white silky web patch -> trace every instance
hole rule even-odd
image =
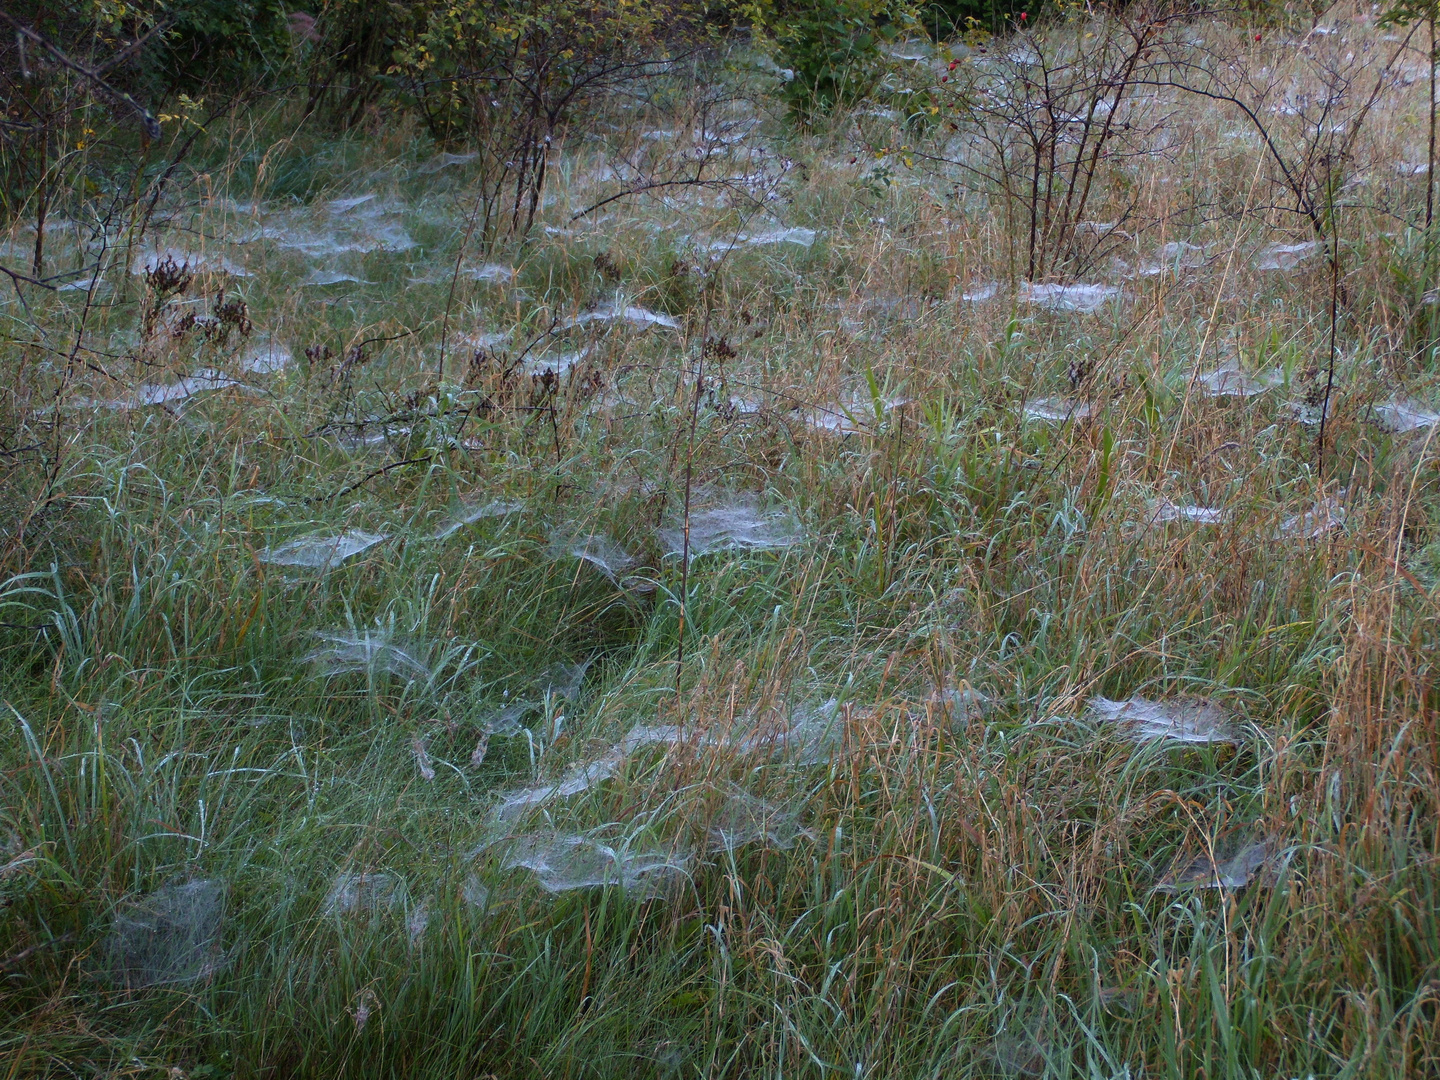
[[[274,547],[268,547],[259,554],[261,561],[276,565],[319,569],[331,567],[388,539],[387,535],[355,529],[336,535],[314,535],[295,539]]]
[[[634,557],[607,536],[596,534],[574,537],[556,531],[551,538],[551,556],[557,558],[569,557],[589,564],[613,581],[618,583],[621,576],[637,564]]]
[[[192,274],[205,273],[216,273],[236,277],[248,277],[252,275],[246,269],[223,255],[193,252],[173,247],[143,253],[135,259],[131,267],[131,274],[139,276],[155,273],[168,265]]]
[[[1244,888],[1257,878],[1274,880],[1275,872],[1274,863],[1280,853],[1281,845],[1271,840],[1245,842],[1227,858],[1221,859],[1210,853],[1203,853],[1190,860],[1178,860],[1154,887],[1155,892],[1175,894],[1194,889],[1219,889],[1234,890]]]
[[[1057,397],[1048,397],[1027,401],[1023,408],[1024,419],[1051,422],[1060,422],[1089,418],[1094,410],[1088,403]]]
[[[1197,524],[1221,524],[1229,518],[1227,512],[1222,509],[1175,503],[1161,497],[1152,506],[1149,518],[1149,524],[1156,524],[1177,521],[1185,521]]]
[[[1433,410],[1411,399],[1397,399],[1374,407],[1375,422],[1385,430],[1396,433],[1405,433],[1425,430],[1440,423],[1440,414]]]
[[[1319,539],[1333,530],[1343,528],[1347,518],[1344,506],[1336,499],[1328,497],[1319,502],[1311,509],[1289,517],[1282,521],[1277,531],[1277,538]]]
[[[395,875],[385,872],[342,872],[333,879],[322,908],[323,913],[329,915],[363,913],[371,913],[398,906],[403,900],[403,891],[400,881]]]
[[[754,496],[741,495],[725,501],[717,501],[692,510],[689,519],[688,551],[691,558],[721,551],[750,551],[784,548],[798,543],[802,538],[799,522],[785,510],[765,510]],[[686,549],[685,522],[673,521],[668,527],[660,529],[657,534],[668,556],[681,556]]]
[[[1126,737],[1136,742],[1166,741],[1189,744],[1236,743],[1238,737],[1226,713],[1210,701],[1203,699],[1179,699],[1168,701],[1158,701],[1137,697],[1121,702],[1097,696],[1089,701],[1089,715],[1093,720],[1116,725]]]
[[[1262,271],[1289,271],[1294,269],[1317,253],[1319,246],[1315,240],[1293,244],[1274,244],[1262,249],[1257,254],[1252,263],[1254,269]]]
[[[565,330],[596,323],[606,323],[623,322],[640,329],[655,327],[666,329],[680,329],[680,322],[673,317],[634,305],[616,304],[606,304],[563,320],[558,329]]]
[[[323,643],[303,658],[304,662],[314,665],[320,675],[329,676],[368,671],[383,671],[416,680],[427,680],[431,674],[430,670],[406,645],[396,641],[387,630],[363,630],[358,632],[320,632],[316,635]]]
[[[1074,284],[1070,285],[1021,283],[1019,296],[1021,300],[1052,311],[1083,314],[1095,312],[1106,304],[1118,299],[1122,294],[1120,287],[1101,284]]]
[[[1195,381],[1196,388],[1204,395],[1210,397],[1233,397],[1246,398],[1260,394],[1272,386],[1273,382],[1260,380],[1232,367],[1223,367],[1198,375]]]
[[[114,916],[107,944],[108,977],[114,983],[131,988],[190,983],[204,979],[224,965],[220,937],[225,915],[226,887],[220,880],[194,880],[181,884],[166,886],[121,907]]]
[[[706,832],[708,850],[715,853],[730,852],[757,843],[778,850],[789,850],[802,838],[813,838],[813,833],[801,826],[796,813],[737,789],[728,792],[710,820]]]
[[[591,837],[561,833],[537,833],[516,838],[500,863],[503,869],[525,869],[531,871],[542,888],[551,893],[606,886],[618,886],[634,896],[643,899],[663,896],[688,875],[691,857],[683,852],[652,850],[633,851],[627,847],[615,848]]]
[[[510,501],[495,500],[484,504],[464,508],[432,534],[430,539],[440,542],[464,527],[483,520],[507,516],[525,509],[522,503]]]
[[[231,389],[251,390],[247,386],[229,375],[210,368],[202,368],[187,376],[168,384],[146,383],[139,385],[131,395],[95,401],[89,400],[75,402],[78,407],[102,408],[123,411],[182,403],[201,393]]]

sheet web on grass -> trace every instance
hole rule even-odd
[[[730,852],[757,843],[779,850],[789,850],[802,838],[814,839],[814,834],[800,825],[797,813],[739,789],[729,790],[710,818],[706,830],[707,848],[711,853]]]
[[[247,351],[239,361],[239,368],[248,374],[265,375],[278,373],[288,367],[292,361],[291,353],[282,346],[271,342],[260,342]]]
[[[685,740],[685,732],[677,727],[665,725],[637,725],[630,730],[623,739],[596,758],[572,764],[557,782],[538,785],[505,793],[492,812],[492,821],[502,824],[511,823],[522,818],[526,813],[555,799],[564,799],[582,793],[620,773],[631,754],[643,748],[661,745],[671,745]]]
[[[263,550],[260,554],[261,561],[277,565],[319,569],[331,567],[388,539],[387,535],[356,529],[336,535],[314,535],[303,537]]]
[[[767,717],[743,718],[727,739],[707,739],[707,745],[725,747],[742,754],[757,754],[784,760],[796,765],[807,766],[828,761],[842,746],[844,734],[844,718],[838,699],[831,698],[816,705],[801,705],[790,711],[788,717],[782,712]]]
[[[398,906],[403,902],[403,889],[399,878],[387,872],[342,872],[333,878],[322,909],[324,914],[330,915],[374,912]]]
[[[489,714],[480,724],[486,735],[508,736],[518,734],[521,730],[520,722],[525,715],[537,707],[536,702],[513,702]]]
[[[1348,518],[1344,506],[1335,498],[1327,497],[1308,510],[1284,519],[1279,526],[1276,534],[1276,538],[1291,538],[1317,540],[1334,530],[1342,528]]]
[[[1096,312],[1104,305],[1120,298],[1123,292],[1119,287],[1100,284],[1076,284],[1070,285],[1022,283],[1019,295],[1021,300],[1052,311],[1085,314]]]
[[[1154,258],[1138,267],[1135,272],[1139,276],[1157,276],[1165,272],[1180,269],[1193,269],[1203,266],[1206,260],[1206,254],[1204,248],[1181,241],[1172,241],[1161,246],[1156,252]]]
[[[1258,378],[1249,375],[1234,367],[1223,366],[1214,370],[1198,375],[1194,381],[1199,392],[1209,397],[1234,397],[1245,398],[1257,395],[1271,388],[1278,381],[1277,377],[1269,376]]]
[[[505,704],[486,713],[479,724],[487,740],[490,735],[505,737],[522,733],[522,721],[527,715],[542,712],[547,696],[553,702],[579,702],[585,676],[591,661],[579,663],[555,663],[544,669],[528,688],[530,692],[511,701],[507,690]]]
[[[596,757],[573,763],[556,781],[505,792],[490,814],[493,823],[507,826],[523,818],[528,812],[555,801],[578,795],[620,774],[629,758],[637,751],[648,747],[669,746],[695,741],[699,749],[712,752],[758,755],[795,766],[810,766],[828,761],[843,744],[843,718],[838,701],[832,698],[818,705],[797,707],[783,723],[778,715],[763,719],[746,717],[729,733],[713,732],[703,736],[675,725],[634,725],[621,740]],[[518,729],[518,716],[524,706],[512,705],[501,716],[512,711]]]
[[[608,323],[623,322],[640,329],[655,327],[666,329],[680,329],[680,322],[673,317],[635,305],[629,305],[618,299],[613,303],[603,304],[589,311],[580,313],[563,321],[558,329],[563,330],[575,328],[595,323]]]
[[[800,523],[785,510],[765,510],[756,496],[742,495],[726,500],[715,500],[692,509],[689,519],[688,551],[691,558],[726,550],[759,550],[785,548],[801,541]],[[685,550],[686,538],[684,521],[672,519],[670,525],[657,532],[668,556],[681,556]]]
[[[474,280],[485,283],[495,283],[510,282],[516,277],[517,271],[512,267],[496,264],[486,264],[477,267],[462,269],[462,274]]]
[[[1197,524],[1220,524],[1227,520],[1228,514],[1224,509],[1174,503],[1167,499],[1159,498],[1152,504],[1148,520],[1150,524],[1157,524],[1178,521],[1185,521]]]
[[[1228,715],[1214,703],[1204,699],[1178,699],[1170,701],[1157,701],[1136,696],[1126,701],[1117,701],[1097,696],[1089,702],[1089,715],[1094,721],[1116,725],[1127,738],[1137,742],[1165,741],[1191,744],[1239,742],[1237,734]]]
[[[546,829],[487,842],[475,854],[496,846],[501,853],[499,864],[502,870],[529,869],[543,889],[551,893],[614,885],[643,900],[665,896],[688,877],[696,858],[683,842],[664,844],[614,841],[599,833],[585,834]],[[736,787],[723,792],[717,804],[712,798],[695,804],[680,818],[691,817],[704,826],[704,848],[709,854],[731,853],[756,844],[776,850],[789,850],[802,838],[814,839],[814,834],[802,826],[795,811],[760,798]],[[484,888],[475,877],[467,881],[466,888],[478,891]],[[488,891],[481,894],[488,903]]]
[[[1319,249],[1318,243],[1314,241],[1291,244],[1276,244],[1268,246],[1257,253],[1252,264],[1254,269],[1264,271],[1287,271],[1296,269],[1300,264],[1315,255]]]
[[[817,431],[838,435],[875,434],[874,427],[885,415],[910,403],[911,399],[902,395],[891,395],[876,399],[862,394],[852,394],[847,401],[815,406],[800,412],[806,425]]]
[[[812,247],[817,237],[817,232],[811,228],[778,226],[773,228],[749,232],[743,232],[727,237],[717,237],[707,240],[691,237],[690,242],[699,252],[718,254],[733,248],[770,246],[786,244],[807,248]]]
[[[476,350],[493,350],[502,349],[511,343],[512,335],[511,330],[483,331],[478,330],[469,334],[463,335],[458,339],[458,344]]]
[[[303,662],[313,665],[319,675],[330,676],[372,670],[383,671],[413,679],[428,679],[432,672],[416,655],[414,644],[397,641],[390,631],[383,630],[364,630],[356,632],[316,632],[322,644],[303,657]]]
[[[1241,889],[1255,881],[1269,885],[1274,883],[1278,870],[1276,865],[1283,846],[1271,838],[1247,841],[1231,848],[1229,855],[1221,859],[1219,851],[1204,852],[1192,859],[1178,858],[1153,889],[1157,892],[1175,894],[1194,889]]]
[[[172,383],[141,383],[131,395],[108,399],[76,401],[76,405],[80,407],[128,410],[182,403],[202,393],[234,388],[253,393],[252,389],[233,377],[212,368],[202,368]]]
[[[579,794],[616,775],[624,764],[625,754],[618,748],[613,748],[596,759],[575,764],[555,783],[526,788],[506,794],[491,814],[496,822],[511,822],[523,817],[525,813],[555,798],[566,798]]]
[[[534,377],[539,377],[548,373],[560,377],[566,376],[589,355],[590,349],[586,347],[575,351],[558,354],[549,354],[527,359],[522,363],[520,369],[521,373]]]
[[[558,530],[552,533],[550,549],[552,557],[559,558],[569,557],[590,564],[611,580],[618,583],[622,575],[637,565],[635,558],[612,539],[602,534],[574,535]]]
[[[578,701],[581,695],[584,678],[590,666],[590,660],[579,663],[554,663],[540,673],[536,684],[541,694],[545,694],[571,701]]]
[[[107,949],[110,980],[123,986],[142,987],[189,983],[204,979],[222,967],[225,957],[220,944],[226,904],[226,886],[218,880],[196,880],[167,886],[121,908],[114,916]]]
[[[1035,420],[1051,422],[1086,419],[1092,415],[1094,409],[1088,403],[1055,397],[1032,399],[1023,406],[1023,417],[1028,420]]]
[[[573,763],[556,781],[505,792],[490,814],[492,824],[506,829],[540,807],[584,793],[621,774],[631,756],[643,748],[674,745],[695,741],[696,749],[714,754],[756,755],[792,766],[810,766],[829,761],[844,743],[843,714],[837,699],[831,698],[817,705],[802,706],[793,710],[783,722],[780,715],[744,718],[730,733],[712,732],[702,736],[675,725],[636,725],[618,742],[594,758]]]
[[[1418,402],[1408,399],[1400,399],[1377,405],[1374,410],[1375,421],[1384,429],[1396,433],[1404,433],[1425,430],[1440,423],[1440,414]]]
[[[373,282],[343,271],[335,269],[315,268],[299,285],[321,287],[350,283],[365,285],[375,284]]]
[[[972,722],[983,718],[991,707],[991,702],[983,693],[967,684],[956,687],[939,689],[933,692],[926,701],[927,710],[934,721],[954,732],[966,731]]]
[[[433,175],[453,166],[465,165],[479,157],[477,152],[460,153],[443,152],[423,163],[415,170],[417,175]]]
[[[370,194],[333,200],[324,206],[323,213],[312,207],[286,207],[275,204],[256,205],[250,216],[256,224],[238,243],[264,242],[281,251],[292,251],[313,260],[334,259],[340,256],[379,253],[402,253],[417,248],[417,243],[399,219],[411,208],[402,203]],[[317,273],[342,274],[342,270],[333,266],[317,268]],[[319,284],[322,278],[307,284]]]
[[[522,503],[510,501],[497,500],[483,504],[462,508],[448,521],[437,529],[430,538],[436,541],[444,540],[464,527],[486,519],[508,516],[522,511],[524,507]]]
[[[666,894],[687,877],[692,861],[690,854],[681,851],[637,850],[624,846],[617,848],[591,837],[564,833],[537,833],[514,838],[501,860],[502,870],[525,869],[531,871],[542,888],[552,893],[611,885],[618,886],[638,898],[654,898]]]
[[[249,271],[221,254],[192,252],[170,247],[145,253],[137,257],[131,267],[131,274],[139,276],[156,274],[172,270],[179,273],[217,273],[237,277],[250,277]]]

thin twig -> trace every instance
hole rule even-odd
[[[444,376],[449,318],[452,308],[462,262],[482,206],[487,201],[482,188],[481,194],[477,195],[464,236],[457,252],[447,297],[447,301],[442,317],[442,327],[439,356],[437,367],[437,383],[443,382]]]
[[[60,945],[72,940],[75,936],[72,931],[36,944],[0,960],[0,970],[7,970],[25,960],[42,949]]]
[[[372,480],[386,474],[395,469],[411,465],[430,462],[434,460],[433,455],[426,455],[421,457],[394,462],[373,470],[360,480],[343,488],[324,501],[333,502],[353,492]]]
[[[0,8],[0,19],[10,25],[19,37],[40,47],[59,63],[93,84],[106,94],[123,104],[135,113],[147,137],[157,141],[162,134],[159,122],[151,112],[128,94],[110,85],[96,70],[88,68],[69,57],[35,30],[11,16],[4,8]]]
[[[11,269],[0,264],[0,272],[8,276],[16,286],[18,294],[18,283],[23,282],[52,291],[56,291],[56,286],[49,284],[45,281]]]

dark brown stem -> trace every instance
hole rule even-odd
[[[23,282],[37,286],[54,292],[57,287],[44,281],[0,265],[0,274],[6,274],[17,286],[18,295],[18,283]]]
[[[1437,21],[1433,7],[1428,16],[1430,55],[1430,88],[1428,126],[1428,150],[1426,180],[1427,184],[1426,199],[1425,224],[1427,233],[1431,226],[1433,218],[1434,186],[1434,175],[1436,156],[1436,137],[1437,115],[1436,93],[1437,89],[1437,62],[1435,26]]]
[[[447,339],[449,319],[452,308],[461,267],[465,253],[472,236],[482,207],[487,201],[483,192],[477,198],[457,255],[447,297],[447,302],[442,317],[442,328],[439,359],[437,366],[437,382],[443,382],[445,369]]]
[[[41,167],[37,192],[36,233],[33,252],[32,273],[37,278],[43,277],[43,265],[45,226],[48,208],[48,194],[49,188],[46,158],[46,153],[48,140],[42,139],[41,146]]]
[[[1340,287],[1340,256],[1338,234],[1332,211],[1330,244],[1331,286],[1329,310],[1329,351],[1325,389],[1321,407],[1317,445],[1317,472],[1323,477],[1326,427],[1334,380],[1337,352],[1337,328]]]
[[[373,470],[368,473],[361,479],[339,490],[327,500],[332,502],[352,493],[372,480],[400,468],[416,464],[427,463],[433,461],[433,455],[426,455],[420,457],[394,462]]]

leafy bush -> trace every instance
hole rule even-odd
[[[1016,3],[1009,0],[933,0],[920,6],[919,19],[933,38],[943,40],[957,36],[971,27],[989,33],[1000,33],[1012,25],[1023,11],[1033,21],[1045,5],[1041,3]]]
[[[466,143],[480,154],[484,236],[501,226],[519,233],[529,229],[538,207],[552,145],[579,109],[615,88],[663,71],[676,46],[687,46],[703,11],[685,0],[462,0],[411,6],[411,22],[393,52],[392,76],[399,103],[418,112],[438,143]]]
[[[39,32],[82,62],[89,56],[103,60],[134,43],[140,43],[126,64],[106,75],[126,88],[149,98],[160,99],[210,86],[229,86],[249,82],[273,69],[289,53],[290,36],[285,7],[281,0],[143,0],[139,3],[100,2],[60,4],[29,0],[6,6],[15,20]]]
[[[262,77],[282,62],[291,44],[285,7],[281,0],[171,0],[131,9],[137,30],[165,21],[170,28],[157,38],[154,45],[143,53],[142,76],[153,92],[167,97],[174,93],[218,85],[233,87]]]
[[[785,85],[784,96],[795,115],[803,121],[853,103],[871,92],[884,72],[879,45],[904,21],[905,10],[886,0],[799,0],[793,3],[782,0],[756,0],[745,9],[762,42],[780,66],[795,73]]]

